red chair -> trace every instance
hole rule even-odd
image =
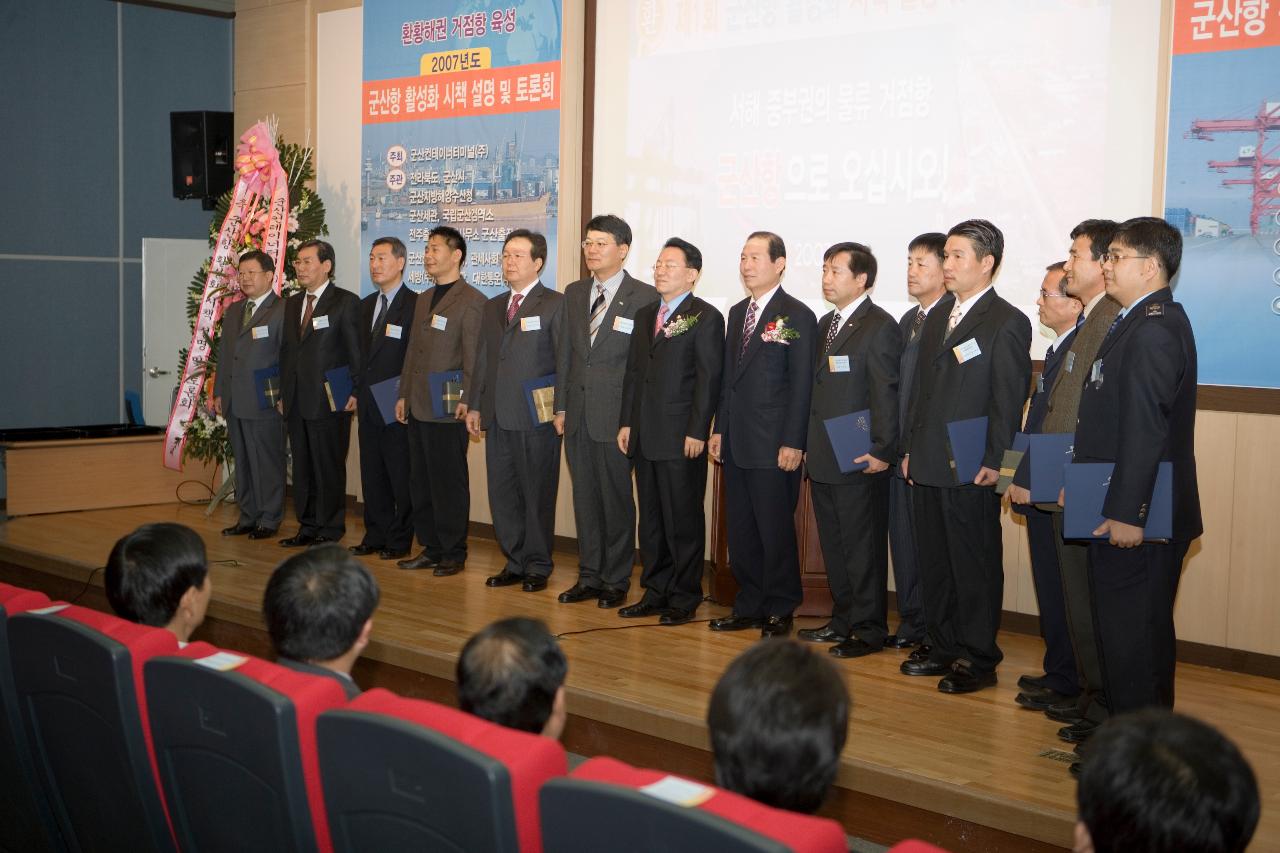
[[[949,853],[945,850],[923,841],[911,839],[900,842],[890,849],[889,853]]]
[[[161,658],[150,661],[145,668],[147,694],[151,707],[151,726],[161,778],[179,844],[184,850],[221,851],[332,851],[318,768],[315,735],[316,716],[346,703],[342,688],[334,679],[302,673],[256,658],[222,652],[212,657]]]
[[[344,708],[322,714],[318,724],[321,775],[336,850],[524,851],[534,853],[543,849],[537,792],[546,780],[566,774],[567,760],[561,744],[548,738],[503,727],[458,710],[427,701],[403,698],[380,688],[361,695]]]
[[[716,787],[687,781],[656,770],[637,768],[607,757],[589,759],[565,779],[551,780],[542,789],[543,838],[546,848],[561,853],[587,853],[606,849],[614,853],[638,853],[651,850],[730,853],[845,853],[849,846],[842,827],[835,821],[777,809]]]

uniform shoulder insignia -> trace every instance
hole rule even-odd
[[[1160,317],[1165,315],[1165,307],[1164,303],[1153,303],[1155,304],[1150,304],[1145,307],[1145,316],[1150,317]]]

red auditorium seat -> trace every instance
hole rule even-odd
[[[685,780],[656,770],[636,768],[605,756],[582,763],[568,778],[548,782],[541,793],[544,846],[558,853],[587,853],[606,849],[614,853],[639,853],[649,850],[739,853],[846,853],[847,841],[842,827],[835,821],[777,809],[715,787]]]
[[[346,703],[342,688],[334,679],[297,672],[257,658],[222,651],[213,657],[153,660],[145,667],[153,736],[159,768],[179,845],[188,850],[287,851],[332,850],[318,770],[315,731],[317,715]]]
[[[555,740],[497,725],[452,708],[426,701],[404,698],[377,688],[353,700],[347,707],[322,714],[318,723],[320,763],[331,829],[336,850],[524,851],[534,853],[543,849],[539,818],[538,791],[546,780],[566,774],[567,760],[563,748]]]
[[[945,849],[937,847],[929,843],[917,840],[904,840],[890,849],[889,853],[949,853]]]

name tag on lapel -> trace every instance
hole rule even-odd
[[[327,315],[322,315],[318,316],[313,316],[312,321],[313,329],[318,330],[329,328],[329,319]]]
[[[437,314],[433,314],[431,321],[431,328],[442,331],[446,330],[447,324],[447,317]]]
[[[267,339],[269,336],[269,326],[256,326],[252,328],[252,338],[255,340]]]
[[[387,323],[385,329],[385,336],[395,339],[402,339],[402,327],[398,325]]]
[[[631,335],[634,328],[634,323],[633,319],[623,317],[619,316],[615,316],[612,327],[613,330],[627,335]]]
[[[979,345],[975,339],[971,338],[953,348],[953,353],[958,363],[962,364],[981,355],[981,350]]]
[[[1073,370],[1076,354],[1074,351],[1069,351],[1066,356],[1064,366],[1065,371],[1070,374]]]
[[[846,355],[828,356],[829,373],[845,373],[850,371],[850,357]]]
[[[529,331],[537,331],[541,328],[539,315],[521,318],[520,322],[521,330],[526,332]]]
[[[1039,375],[1036,382],[1037,393],[1043,393],[1045,388],[1044,383],[1044,379],[1043,375]]]
[[[1089,380],[1096,388],[1100,388],[1103,382],[1103,361],[1099,359],[1092,364]]]

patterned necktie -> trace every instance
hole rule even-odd
[[[668,308],[666,305],[662,305],[659,310],[657,316],[653,332],[653,337],[657,337],[665,323],[668,312]]]
[[[514,293],[510,300],[506,315],[506,322],[508,326],[512,323],[518,311],[524,295],[519,293]]]
[[[386,294],[381,294],[379,301],[379,310],[371,328],[371,334],[376,335],[377,331],[382,327],[388,310],[388,304]]]
[[[1103,339],[1109,338],[1112,333],[1113,333],[1123,320],[1125,315],[1122,313],[1116,316]]]
[[[242,330],[249,328],[252,322],[252,317],[255,310],[255,300],[247,300],[245,306],[244,314],[242,320]]]
[[[917,313],[913,321],[909,334],[909,341],[914,341],[919,334],[926,318],[926,313],[923,308],[918,308]]]
[[[825,343],[824,352],[829,351],[837,335],[840,328],[841,319],[841,315],[838,310],[833,316],[827,334]]]
[[[749,305],[746,315],[744,324],[740,351],[738,355],[738,361],[740,365],[747,349],[756,325],[758,307],[756,302],[752,300]]]
[[[302,318],[301,327],[304,334],[311,322],[313,310],[316,298],[313,294],[307,294],[306,298],[307,302]]]
[[[957,303],[949,316],[946,335],[950,336],[960,322],[962,317],[962,313],[961,306]]]
[[[603,284],[597,282],[596,289],[597,293],[590,310],[589,327],[589,334],[591,342],[593,345],[606,312],[606,294]]]
[[[1082,312],[1077,318],[1075,324],[1075,328],[1078,329],[1083,325],[1086,319],[1085,314]]]

